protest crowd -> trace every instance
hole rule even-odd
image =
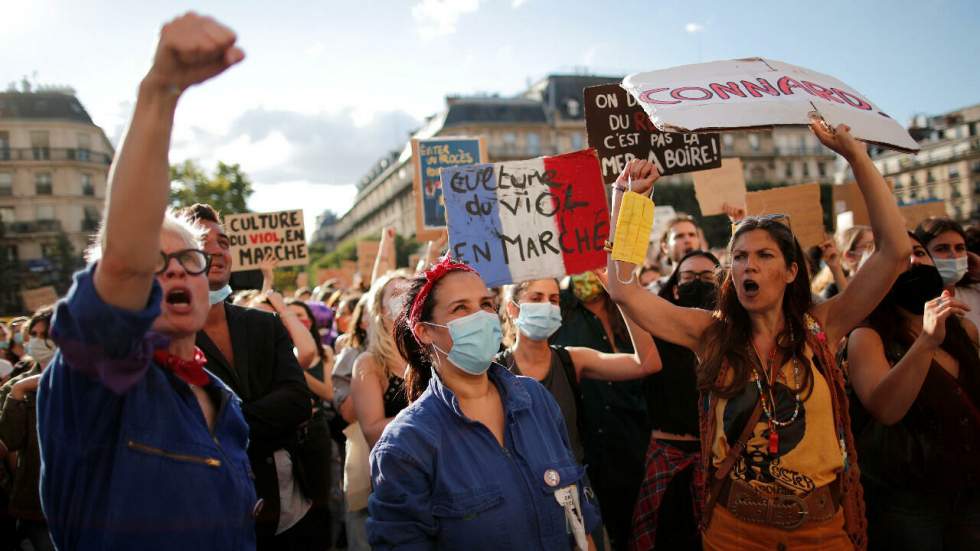
[[[679,212],[652,245],[643,219],[662,167],[644,157],[629,160],[605,183],[594,155],[570,157],[569,168],[550,157],[526,184],[556,186],[592,169],[603,217],[588,228],[604,231],[596,247],[584,233],[522,243],[519,256],[533,265],[551,246],[559,258],[525,270],[512,253],[508,267],[483,270],[478,223],[454,224],[452,198],[443,185],[450,228],[429,243],[417,266],[398,268],[390,227],[381,236],[370,277],[346,286],[335,279],[284,294],[273,287],[276,260],[262,260],[263,289],[231,289],[233,240],[224,215],[207,204],[168,209],[170,137],[180,94],[244,60],[234,32],[212,19],[189,13],[164,25],[151,69],[141,81],[131,122],[114,162],[102,225],[69,292],[56,303],[2,325],[0,369],[0,551],[29,542],[32,549],[294,549],[903,550],[980,550],[980,252],[965,228],[947,217],[928,217],[909,229],[889,188],[849,126],[812,119],[812,133],[849,164],[868,210],[869,221],[803,248],[789,215],[724,204],[733,229],[728,243],[708,243],[697,219]],[[504,186],[487,186],[481,164],[442,169],[442,177],[488,202]],[[523,227],[577,222],[514,208],[494,221],[501,234]],[[572,191],[562,188],[560,205],[574,206]],[[828,103],[854,97],[835,89]],[[570,241],[589,250],[572,255]]]

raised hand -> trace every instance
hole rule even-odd
[[[824,145],[842,156],[850,162],[861,155],[867,155],[867,145],[853,137],[850,132],[850,127],[844,124],[840,124],[835,128],[831,128],[823,119],[811,119],[810,126],[811,129],[821,142]]]
[[[189,12],[163,25],[152,66],[144,81],[178,94],[195,84],[200,83],[221,73],[244,58],[244,51],[235,45],[237,38],[233,31],[210,17]]]
[[[819,245],[821,252],[821,258],[830,268],[836,268],[840,266],[841,260],[841,256],[834,240],[832,239],[828,239]]]
[[[617,178],[616,185],[630,188],[633,191],[640,194],[648,194],[652,189],[654,184],[660,175],[654,163],[643,159],[632,159],[627,165],[619,177]]]
[[[923,317],[923,328],[920,338],[925,339],[927,343],[934,347],[939,347],[945,339],[946,333],[946,321],[950,315],[964,316],[969,309],[965,304],[954,299],[949,291],[945,290],[938,298],[926,302]]]
[[[746,208],[743,206],[734,206],[724,202],[721,207],[722,211],[726,214],[732,224],[736,224],[746,217]]]

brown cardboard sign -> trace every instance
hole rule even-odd
[[[757,216],[771,214],[784,214],[790,216],[789,226],[804,249],[821,243],[827,238],[823,223],[823,212],[820,200],[820,187],[818,183],[804,184],[746,193],[746,208],[748,216]]]
[[[734,207],[741,207],[745,206],[746,187],[742,162],[740,158],[727,158],[722,161],[720,168],[695,172],[693,178],[696,197],[703,216],[726,214],[722,208],[725,203]]]
[[[657,129],[634,97],[617,84],[611,84],[584,88],[585,113],[588,142],[599,154],[604,183],[608,185],[613,183],[630,160],[637,158],[646,159],[656,164],[661,175],[677,174],[719,167],[721,163],[721,150],[717,134],[697,134],[665,133]]]
[[[935,201],[931,201],[900,205],[900,210],[905,220],[908,230],[914,230],[920,223],[933,216],[940,217],[947,216],[945,202],[940,199]]]
[[[231,243],[232,271],[240,271],[258,268],[265,260],[276,259],[278,267],[305,266],[308,262],[302,209],[276,212],[233,214],[224,216],[224,227]]]
[[[50,286],[45,286],[39,288],[21,291],[21,297],[26,311],[30,313],[34,312],[42,307],[54,304],[59,298],[54,287]]]
[[[370,281],[371,276],[380,245],[380,241],[374,240],[366,240],[357,242],[357,269],[364,281]]]

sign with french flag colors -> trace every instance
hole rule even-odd
[[[609,210],[596,150],[588,149],[568,154],[520,161],[442,168],[441,178],[449,231],[450,250],[453,257],[476,268],[490,287],[542,278],[558,278],[568,274],[577,274],[604,266],[606,262],[604,244],[609,235]]]

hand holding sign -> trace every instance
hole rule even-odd
[[[617,185],[628,186],[630,190],[641,195],[652,193],[654,182],[661,176],[655,165],[650,161],[642,159],[632,159],[626,166],[623,171],[617,179]]]
[[[811,129],[821,142],[824,145],[839,154],[851,163],[854,159],[863,154],[867,155],[867,146],[853,137],[850,131],[850,127],[845,124],[841,124],[832,129],[823,121],[819,119],[813,119],[810,124]]]

